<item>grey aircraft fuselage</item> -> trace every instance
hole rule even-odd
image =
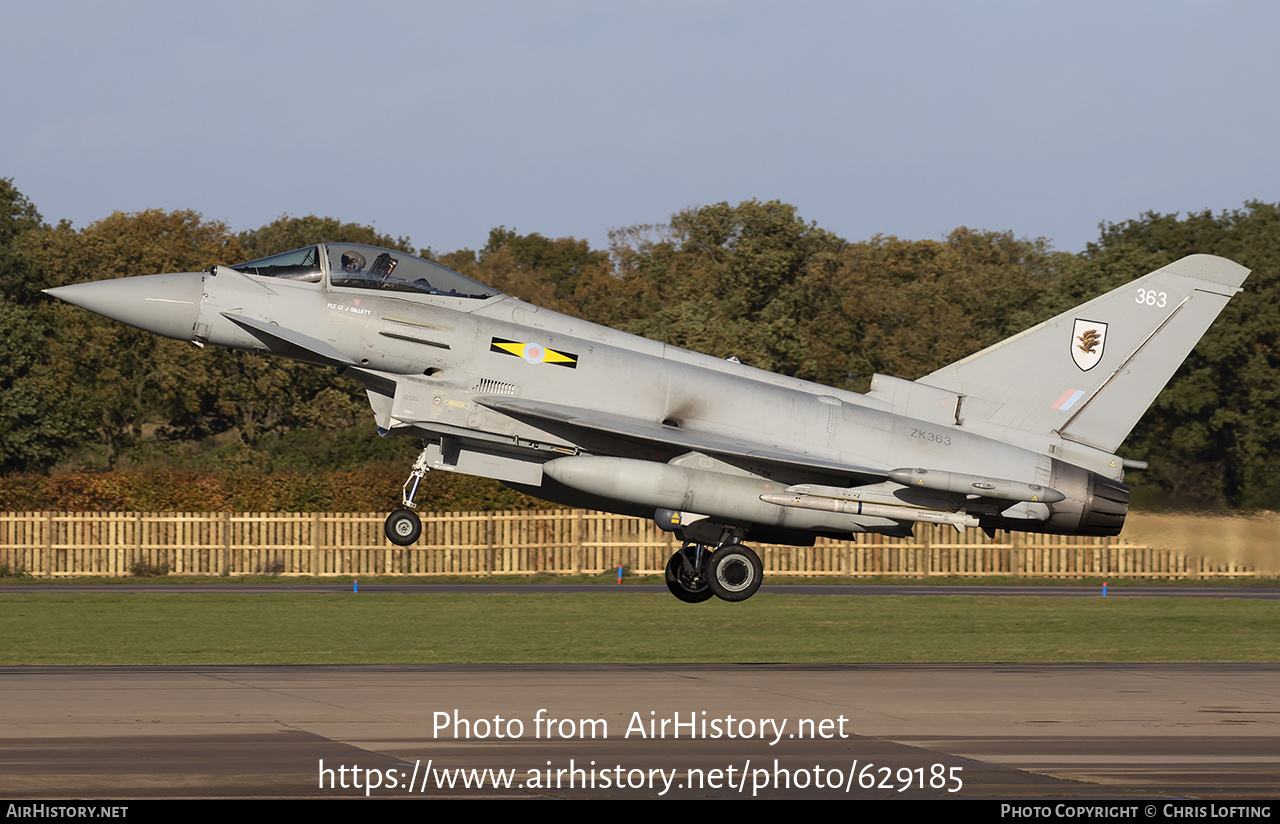
[[[47,290],[56,297],[150,331],[195,343],[261,352],[334,367],[364,383],[381,433],[410,433],[425,439],[399,511],[388,519],[388,538],[403,545],[419,537],[413,497],[422,474],[434,468],[494,478],[548,500],[653,518],[688,542],[668,566],[668,585],[681,600],[745,599],[759,587],[760,563],[743,538],[808,545],[816,534],[909,533],[916,522],[1069,534],[1118,535],[1128,509],[1125,463],[1116,453],[1120,443],[1249,272],[1229,261],[1200,254],[1185,258],[915,382],[877,375],[866,395],[794,379],[657,342],[539,308],[401,252],[332,242],[232,267],[80,284]]]

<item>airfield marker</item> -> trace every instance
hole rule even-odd
[[[1102,596],[1106,598],[1107,592],[1107,583],[1103,581],[1102,588]]]
[[[353,593],[358,593],[358,580],[353,580]]]

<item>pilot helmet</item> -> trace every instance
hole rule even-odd
[[[353,250],[349,250],[341,255],[341,263],[344,272],[356,274],[362,272],[365,266],[366,261],[363,255],[357,251]]]

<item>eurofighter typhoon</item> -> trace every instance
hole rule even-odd
[[[653,519],[683,542],[666,566],[667,587],[681,601],[746,600],[760,588],[764,568],[746,540],[810,546],[817,535],[844,537],[864,532],[906,537],[917,523],[1109,537],[1120,533],[1130,502],[1123,472],[1145,466],[1116,455],[1123,440],[1248,275],[1248,269],[1209,254],[1186,257],[914,382],[876,374],[866,395],[839,390],[651,341],[524,303],[434,263],[398,251],[346,243],[323,243],[263,259],[196,272],[147,275],[50,288],[48,294],[108,317],[174,339],[270,354],[336,368],[365,385],[380,434],[409,433],[424,443],[385,530],[391,542],[407,547],[421,536],[414,496],[431,468],[492,478],[549,501]]]

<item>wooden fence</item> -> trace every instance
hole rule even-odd
[[[660,574],[678,543],[651,521],[584,510],[421,513],[424,533],[414,547],[395,547],[384,537],[382,513],[109,513],[53,512],[0,513],[0,574],[46,577],[119,576],[152,573],[210,576],[262,574],[322,576],[356,575],[475,576],[536,573],[606,575],[622,566],[627,574]],[[753,544],[769,574],[822,577],[1017,575],[1051,577],[1115,576],[1200,577],[1259,574],[1280,545],[1280,520],[1218,519],[1207,525],[1189,518],[1133,514],[1124,538],[1086,538],[998,532],[993,540],[977,529],[958,533],[950,527],[918,525],[915,538],[898,539],[866,534],[851,542],[819,538],[813,548]],[[1135,524],[1147,524],[1136,532],[1173,538],[1143,543],[1130,536]],[[1226,553],[1215,551],[1228,545],[1239,548]]]

